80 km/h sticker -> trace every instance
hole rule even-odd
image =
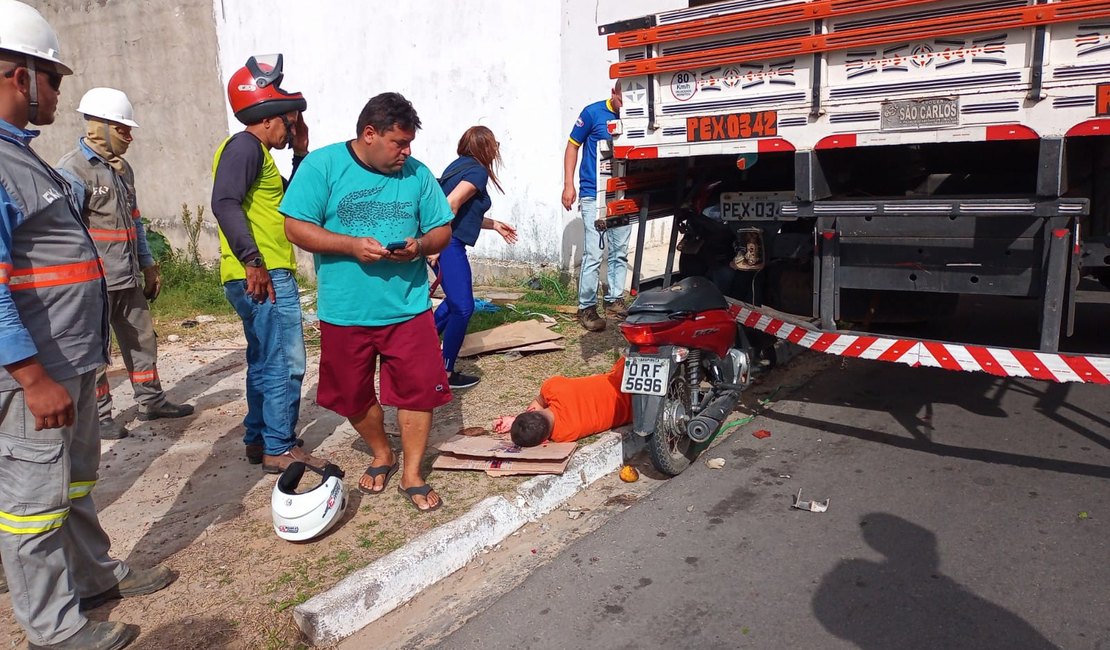
[[[688,71],[674,73],[671,78],[670,89],[674,98],[680,101],[687,101],[695,95],[697,90],[697,77],[696,73]]]

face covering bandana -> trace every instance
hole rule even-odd
[[[109,164],[117,174],[125,174],[125,164],[121,157],[127,150],[130,143],[124,139],[113,125],[108,122],[99,120],[86,120],[86,144]]]

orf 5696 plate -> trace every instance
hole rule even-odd
[[[892,130],[916,130],[948,126],[957,126],[959,122],[959,112],[958,97],[909,100],[899,100],[884,102],[882,106],[881,121],[881,129],[885,131]]]

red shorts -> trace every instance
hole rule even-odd
[[[360,416],[377,403],[408,410],[429,411],[450,401],[452,397],[432,314],[429,310],[407,321],[385,326],[339,326],[320,321],[321,335],[320,372],[317,403],[346,418]],[[381,358],[380,397],[375,394],[375,369],[379,354]]]

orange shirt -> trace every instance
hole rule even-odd
[[[632,419],[631,396],[620,391],[625,359],[621,357],[607,373],[579,378],[552,377],[542,383],[540,393],[554,416],[554,426],[550,440],[556,442],[566,442],[573,441],[629,423]]]

